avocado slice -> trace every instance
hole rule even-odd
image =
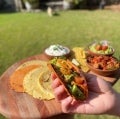
[[[76,99],[84,100],[85,99],[85,95],[84,94],[77,85],[74,84],[72,87],[71,91],[72,93],[72,95],[76,97]]]

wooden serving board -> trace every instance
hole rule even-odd
[[[60,105],[55,99],[49,101],[41,100],[36,99],[29,95],[25,93],[18,93],[13,90],[12,91],[9,87],[9,79],[11,75],[16,69],[19,66],[23,63],[27,61],[34,60],[38,60],[38,59],[46,61],[48,61],[48,59],[42,54],[40,55],[33,56],[24,60],[21,60],[21,61],[14,64],[4,72],[2,76],[0,78],[0,113],[7,117],[7,118],[14,119],[37,119],[51,117],[51,116],[61,114],[62,112]]]
[[[47,101],[43,100],[36,99],[29,95],[25,93],[18,93],[13,90],[12,91],[9,87],[9,79],[11,75],[16,69],[19,66],[23,63],[27,61],[34,60],[38,60],[38,59],[46,61],[50,60],[43,54],[39,54],[41,55],[36,55],[25,59],[18,62],[14,64],[4,72],[2,76],[0,78],[0,113],[4,115],[6,117],[10,119],[39,119],[43,118],[56,119],[70,119],[73,117],[70,115],[63,114],[59,103],[55,99]],[[110,77],[105,77],[104,76],[105,80],[109,80],[112,82],[110,83],[115,83],[117,79],[118,78],[112,77],[110,80]]]

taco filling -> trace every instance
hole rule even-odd
[[[51,60],[50,63],[54,71],[59,78],[62,84],[64,85],[67,92],[76,99],[85,100],[87,96],[87,92],[88,93],[86,81],[83,75],[81,74],[80,69],[73,64],[68,60],[67,60],[60,58],[55,58]]]

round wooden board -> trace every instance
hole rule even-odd
[[[12,91],[9,87],[9,80],[10,76],[16,69],[19,66],[23,63],[27,61],[34,60],[38,60],[38,59],[46,61],[48,61],[47,57],[44,56],[44,54],[39,55],[33,56],[24,60],[21,60],[21,61],[14,64],[4,72],[4,73],[0,78],[0,113],[4,115],[6,117],[12,119],[37,119],[50,117],[56,115],[61,114],[62,112],[60,105],[55,99],[47,101],[43,100],[36,99],[29,95],[25,93],[18,93],[13,90]]]
[[[11,75],[16,69],[16,68],[22,64],[27,61],[34,60],[42,60],[46,61],[50,60],[43,54],[39,54],[41,55],[36,55],[25,59],[18,62],[14,64],[4,72],[2,76],[0,78],[0,113],[4,115],[6,117],[10,119],[39,119],[43,118],[56,119],[63,119],[61,118],[69,119],[73,117],[71,115],[67,115],[63,114],[59,103],[55,99],[47,101],[43,100],[40,100],[36,99],[29,95],[25,93],[18,93],[13,90],[12,91],[9,87],[9,79]],[[119,76],[117,73],[117,78],[115,77],[103,77],[104,79],[108,81],[112,84],[113,84],[117,81],[120,74],[119,72]],[[92,73],[91,71],[90,73]],[[59,116],[56,116],[57,115]]]

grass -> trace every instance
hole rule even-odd
[[[116,51],[115,56],[119,58],[119,54],[120,50],[119,46],[120,42],[120,12],[106,11],[61,11],[59,16],[49,17],[45,12],[35,13],[18,13],[4,14],[0,14],[0,74],[1,74],[10,66],[14,63],[24,58],[41,53],[42,53],[45,48],[51,44],[60,44],[65,45],[71,48],[75,46],[82,46],[80,47],[86,46],[90,43],[96,40],[105,40],[105,39],[109,40],[112,44]],[[109,116],[102,116],[104,115],[97,116],[93,115],[89,116],[83,115],[75,115],[75,119],[85,118],[88,119],[117,119],[117,117]],[[118,82],[114,87],[118,92],[120,89],[119,85],[120,81],[118,81]],[[4,119],[4,117],[1,117],[0,119]]]

